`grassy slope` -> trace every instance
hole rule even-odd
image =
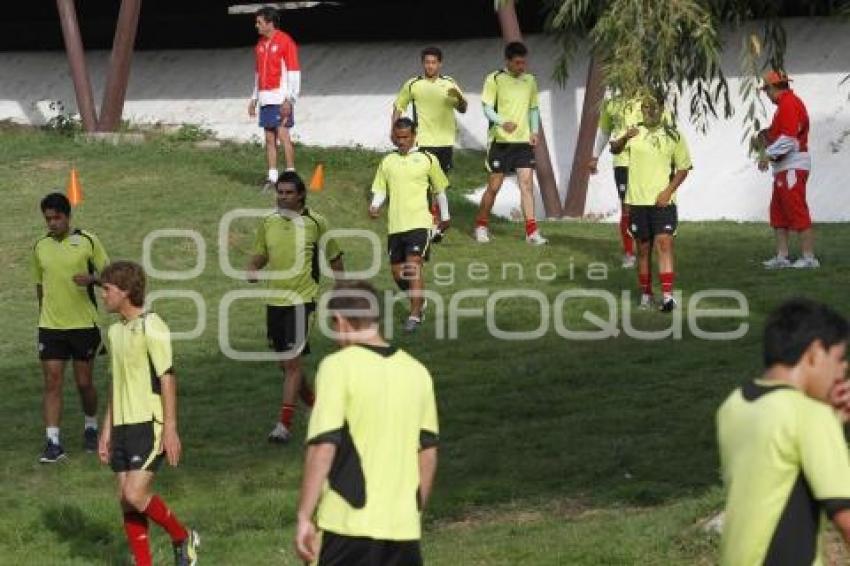
[[[688,223],[680,229],[678,286],[686,295],[707,288],[739,289],[749,299],[751,332],[731,344],[696,340],[685,327],[684,339],[645,343],[625,336],[594,342],[567,341],[551,331],[535,342],[502,342],[490,337],[480,317],[461,320],[458,340],[436,341],[431,321],[416,339],[398,335],[396,342],[424,361],[435,375],[444,437],[437,491],[427,517],[426,556],[433,564],[663,564],[711,561],[715,545],[694,525],[719,506],[712,412],[734,384],[758,371],[758,330],[767,311],[796,290],[849,310],[845,289],[850,263],[840,252],[850,233],[846,225],[823,226],[819,232],[824,267],[819,273],[764,273],[757,262],[771,250],[770,234],[764,224]],[[36,202],[50,187],[63,186],[70,164],[80,169],[86,198],[75,222],[99,234],[113,258],[140,258],[144,236],[154,228],[195,229],[207,240],[207,268],[199,280],[187,283],[152,281],[153,289],[188,288],[201,292],[207,302],[208,328],[199,340],[175,344],[181,387],[181,425],[186,453],[181,469],[162,473],[157,486],[179,515],[197,524],[205,540],[205,556],[211,564],[296,563],[289,545],[302,457],[297,444],[283,449],[266,446],[264,437],[277,411],[279,372],[270,363],[239,363],[222,357],[217,344],[218,303],[224,292],[248,286],[225,277],[218,269],[217,221],[227,210],[269,206],[269,198],[256,192],[257,171],[263,171],[261,150],[246,145],[204,152],[163,138],[140,147],[86,145],[53,135],[8,131],[0,134],[0,185],[5,210],[0,222],[6,268],[0,275],[0,372],[5,393],[0,399],[0,427],[7,432],[0,446],[0,562],[31,564],[124,563],[125,547],[113,495],[111,474],[77,449],[76,433],[81,420],[73,386],[66,387],[65,437],[72,458],[60,467],[41,467],[35,462],[41,441],[39,372],[33,347],[36,312],[27,266],[31,245],[43,229]],[[464,289],[539,289],[552,301],[561,290],[588,287],[618,292],[634,287],[633,274],[620,271],[614,227],[580,222],[544,224],[551,246],[531,249],[519,239],[520,226],[497,222],[492,246],[478,247],[467,237],[473,212],[455,190],[452,203],[457,227],[435,253],[434,262],[454,262],[455,282],[431,287],[447,298]],[[298,161],[306,172],[320,159],[326,163],[329,187],[309,201],[337,227],[375,227],[383,240],[385,224],[372,225],[364,215],[366,191],[379,156],[365,151],[301,148]],[[237,348],[263,350],[262,304],[246,300],[232,306],[230,337]],[[533,329],[540,315],[528,300],[502,302],[496,320],[503,329]],[[159,269],[181,269],[193,266],[193,246],[181,240],[166,240],[153,246]],[[194,308],[184,300],[164,300],[155,307],[176,331],[194,326]],[[480,154],[460,154],[453,182],[461,190],[481,184]],[[251,240],[251,221],[239,221],[229,237],[233,264],[241,266]],[[362,241],[345,242],[349,267],[365,267],[367,250]],[[599,302],[568,303],[564,316],[575,328],[582,324],[580,305],[599,312]],[[638,328],[663,328],[668,319],[657,313],[635,314]],[[539,281],[533,274],[538,262],[554,262],[559,276],[553,281]],[[474,282],[465,269],[475,261],[493,268],[487,282]],[[610,267],[606,281],[588,281],[586,267],[596,260]],[[324,338],[315,338],[309,369],[333,346]],[[525,278],[499,272],[504,261],[521,263]],[[160,561],[167,557],[163,535],[153,534]],[[105,359],[96,370],[98,385],[106,385]],[[376,283],[391,289],[385,267]],[[716,330],[735,326],[722,321],[710,323]]]

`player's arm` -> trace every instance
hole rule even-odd
[[[246,269],[248,282],[255,283],[258,281],[258,277],[257,272],[265,267],[268,262],[268,256],[260,254],[254,254],[250,259]]]
[[[161,396],[163,407],[163,446],[165,450],[168,463],[172,466],[177,466],[181,453],[181,444],[178,432],[177,421],[177,391],[176,378],[173,372],[169,371],[164,374],[160,377],[161,387]]]
[[[433,486],[437,468],[437,446],[433,446],[419,451],[418,462],[420,481],[419,492],[421,509],[424,509],[429,501]]]
[[[111,381],[108,390],[107,404],[100,430],[100,434],[98,444],[98,455],[101,462],[106,465],[109,461],[111,446],[112,418],[112,384]]]
[[[675,172],[664,191],[657,196],[656,206],[667,206],[671,201],[673,196],[678,189],[687,177],[692,166],[690,155],[685,140],[680,134],[676,146],[673,153],[673,160],[672,165]]]
[[[611,142],[610,147],[611,153],[615,155],[622,153],[625,149],[629,140],[633,138],[638,135],[639,131],[638,127],[630,127],[622,137],[618,139]]]
[[[379,216],[381,206],[383,205],[387,197],[388,184],[384,170],[384,160],[379,165],[372,186],[372,197],[368,211],[370,218],[375,219]]]
[[[440,221],[437,229],[443,232],[449,228],[450,224],[450,214],[446,190],[449,186],[449,182],[447,177],[440,166],[439,162],[436,158],[432,158],[428,176],[430,185],[434,191],[440,215]]]
[[[390,138],[392,139],[393,128],[395,123],[403,114],[410,103],[411,99],[411,84],[414,79],[410,79],[403,84],[399,91],[393,104],[390,125]]]
[[[301,74],[296,42],[290,38],[286,42],[282,56],[286,71],[286,90],[284,103],[281,107],[282,114],[284,114],[288,117],[300,93],[301,81]]]
[[[538,107],[533,107],[529,109],[528,117],[530,130],[530,143],[533,147],[537,144],[539,136],[540,126],[540,115]]]
[[[465,113],[468,107],[468,103],[463,94],[459,86],[455,82],[453,86],[447,90],[448,97],[454,100],[453,104],[456,110],[461,114]]]
[[[317,559],[316,536],[316,528],[312,519],[319,501],[323,486],[328,476],[336,451],[336,445],[332,443],[309,444],[306,453],[304,471],[297,513],[297,520],[295,546],[299,557],[305,561],[312,562]]]
[[[110,261],[104,247],[95,234],[89,234],[88,237],[92,247],[92,253],[89,265],[93,272],[77,274],[73,276],[73,280],[77,285],[87,287],[93,285],[101,286],[99,274]]]
[[[249,101],[248,109],[249,117],[256,117],[256,109],[259,93],[259,75],[255,71],[254,85],[251,97]]]
[[[39,312],[41,310],[43,301],[43,288],[42,284],[38,283],[40,284],[36,284],[36,295],[38,303],[39,308]]]

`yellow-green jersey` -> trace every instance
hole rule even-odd
[[[658,195],[668,186],[673,174],[677,171],[692,169],[692,163],[687,143],[679,131],[669,125],[663,124],[651,129],[642,124],[637,126],[639,133],[627,141],[624,152],[628,154],[629,162],[628,188],[626,194],[625,203],[630,205],[645,206],[655,205]],[[675,192],[671,203],[676,201]]]
[[[518,126],[513,132],[509,133],[501,126],[496,124],[491,124],[488,137],[490,141],[505,143],[529,143],[531,135],[531,127],[529,115],[530,111],[539,107],[537,82],[534,76],[528,72],[516,77],[505,70],[501,70],[488,74],[485,80],[481,99],[483,104],[493,107],[497,114],[507,122],[512,122]]]
[[[327,220],[319,214],[306,208],[300,213],[292,211],[291,215],[275,211],[264,218],[256,230],[253,253],[268,259],[265,269],[272,273],[267,281],[267,289],[281,293],[267,299],[267,304],[275,306],[289,306],[314,302],[318,294],[321,276],[319,244],[329,229]],[[343,254],[334,237],[326,237],[325,242],[324,254],[327,261],[333,261]]]
[[[598,128],[607,134],[612,141],[621,138],[629,128],[636,126],[643,121],[640,98],[626,99],[619,97],[614,97],[606,100],[601,109]],[[629,155],[625,151],[613,156],[613,163],[614,167],[629,166]]]
[[[317,523],[321,529],[341,535],[387,540],[418,540],[421,534],[419,499],[420,480],[418,458],[419,450],[437,446],[439,432],[435,397],[431,376],[425,367],[405,352],[397,348],[352,345],[326,357],[320,364],[316,379],[316,402],[311,415],[307,436],[308,444],[330,442],[336,445],[335,459],[317,511]]]
[[[99,239],[91,232],[75,229],[60,240],[48,235],[38,240],[34,246],[31,264],[31,271],[34,282],[42,287],[42,300],[39,319],[39,328],[66,330],[71,329],[90,328],[96,325],[98,317],[96,300],[93,286],[84,287],[77,285],[72,278],[78,274],[92,274],[100,271],[110,262],[107,254]]]
[[[163,415],[160,378],[167,373],[173,373],[172,349],[169,328],[156,313],[143,313],[136,318],[115,323],[108,329],[108,348],[111,358],[112,386],[112,426],[150,422],[163,423]]]
[[[803,392],[784,384],[757,380],[746,384],[732,393],[718,410],[717,421],[721,466],[726,495],[726,508],[721,544],[721,564],[729,566],[751,566],[767,564],[822,564],[819,540],[820,528],[825,518],[850,507],[850,459],[841,424],[830,406],[807,397]]]
[[[388,226],[388,234],[405,232],[416,229],[431,229],[433,220],[428,204],[428,189],[435,193],[442,193],[448,188],[449,182],[436,157],[425,151],[414,148],[405,154],[395,151],[385,156],[379,165],[372,186],[373,194],[386,195],[389,199]]]
[[[412,108],[412,118],[417,125],[417,141],[420,146],[435,147],[454,146],[457,128],[455,110],[458,99],[448,95],[449,90],[456,89],[463,96],[460,87],[454,79],[448,76],[439,76],[432,79],[417,75],[404,83],[397,96],[394,105],[397,111],[403,113],[410,104]]]

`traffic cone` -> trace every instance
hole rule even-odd
[[[66,194],[72,207],[76,207],[83,202],[83,190],[81,186],[76,168],[72,167],[66,190]]]
[[[316,166],[310,180],[309,189],[315,192],[319,192],[323,190],[325,181],[324,172],[324,165],[320,161]]]

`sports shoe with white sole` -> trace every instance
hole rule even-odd
[[[624,254],[621,265],[622,268],[626,269],[630,269],[635,267],[636,263],[636,256],[632,254]]]
[[[476,226],[474,235],[476,242],[481,243],[489,243],[490,241],[489,232],[487,226]]]
[[[530,235],[526,235],[526,242],[533,245],[544,245],[548,243],[548,239],[543,237],[537,229]]]
[[[768,260],[762,262],[765,269],[773,270],[774,269],[782,269],[791,267],[791,263],[787,257],[779,256],[778,255],[773,257]]]
[[[640,310],[650,310],[653,305],[653,296],[650,294],[643,293],[640,300],[639,307]]]
[[[404,322],[403,329],[406,332],[411,333],[415,332],[422,323],[421,318],[418,318],[411,316]]]
[[[819,261],[815,256],[807,257],[803,256],[791,264],[791,267],[797,269],[815,269],[820,267]]]
[[[291,433],[283,423],[278,422],[273,430],[269,433],[268,438],[269,443],[284,444],[289,442],[291,438]]]
[[[67,457],[66,454],[60,443],[54,443],[49,438],[46,442],[44,450],[39,460],[42,463],[55,463]]]
[[[671,312],[678,306],[675,300],[672,296],[664,298],[662,303],[659,308],[660,312]]]
[[[188,536],[184,541],[174,544],[173,548],[175,560],[175,566],[196,566],[198,559],[198,555],[197,550],[200,546],[200,538],[196,530],[188,529]]]

